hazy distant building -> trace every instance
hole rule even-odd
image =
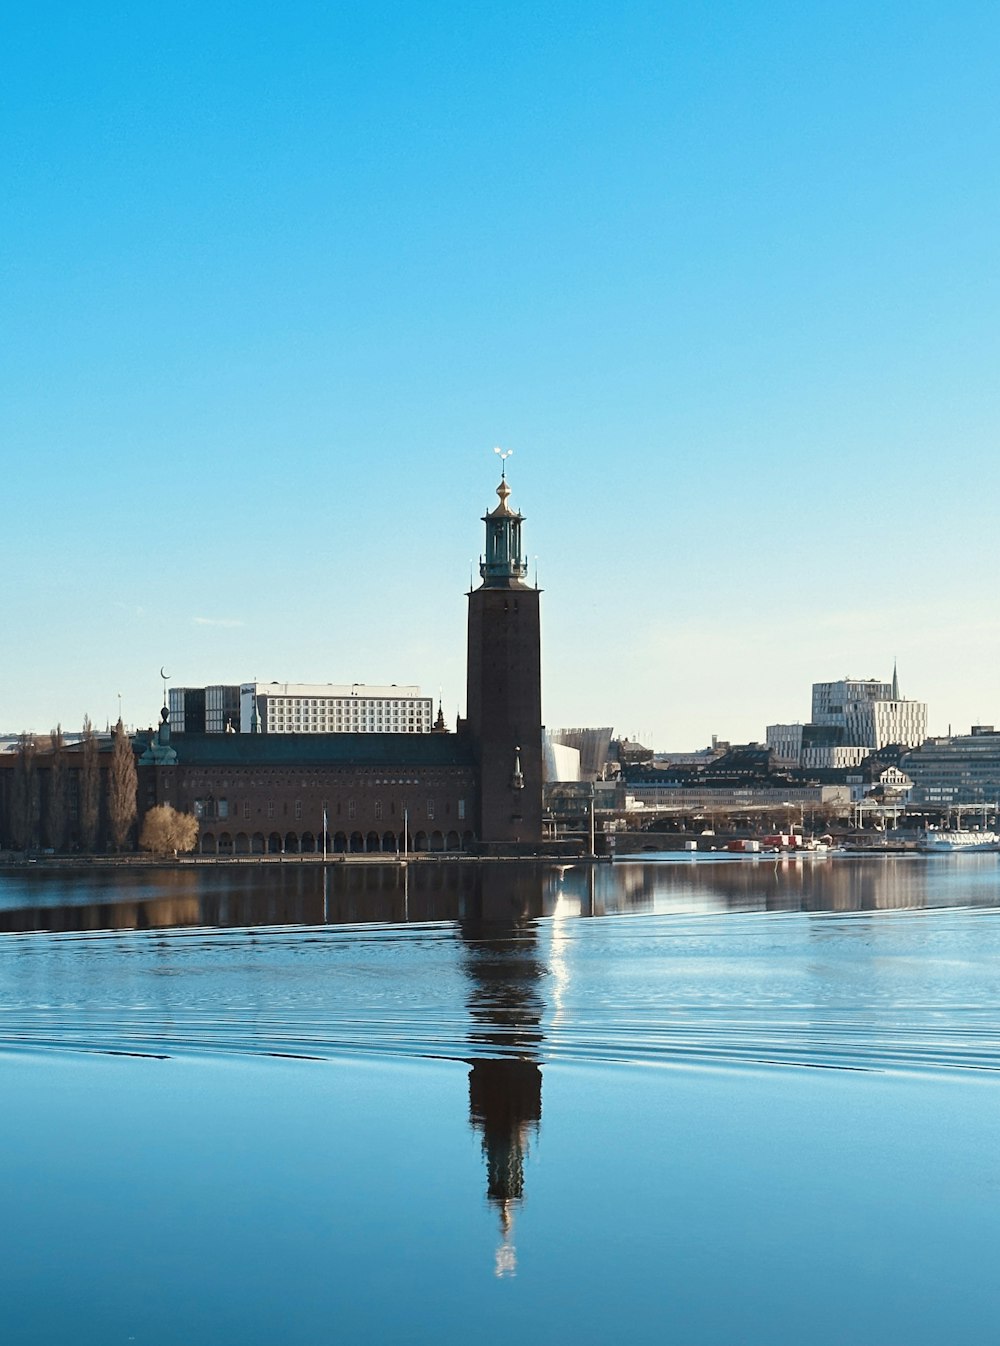
[[[857,766],[869,756],[870,750],[867,746],[844,744],[813,745],[803,750],[800,766],[801,770],[844,770]]]
[[[633,740],[622,738],[613,745],[619,762],[623,770],[631,766],[643,764],[652,764],[654,757],[653,750]]]
[[[712,735],[711,744],[704,749],[689,751],[656,750],[652,760],[653,767],[658,770],[665,770],[675,767],[686,767],[695,768],[706,767],[725,755],[732,748],[729,741],[719,739],[716,735]]]
[[[925,741],[921,749],[904,754],[899,766],[914,783],[909,801],[916,804],[939,805],[971,804],[976,805],[994,805],[1000,798],[1000,734],[991,726],[973,726],[970,735],[936,738]]]
[[[867,746],[844,742],[845,732],[841,726],[826,724],[781,724],[767,726],[766,741],[771,757],[772,767],[776,769],[842,769],[856,766],[869,755],[870,750]]]
[[[716,809],[725,811],[775,809],[803,806],[849,807],[851,790],[845,785],[804,785],[797,783],[769,784],[765,782],[725,783],[713,784],[709,778],[703,777],[690,783],[638,782],[595,786],[600,807],[622,811],[630,807],[638,810],[647,809],[681,814],[693,810]]]

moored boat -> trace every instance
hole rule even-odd
[[[1000,835],[994,831],[949,828],[945,829],[928,829],[921,836],[917,846],[918,850],[925,853],[939,853],[974,851],[993,851],[1000,850]]]

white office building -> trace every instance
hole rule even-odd
[[[422,695],[419,687],[410,685],[373,686],[364,684],[339,685],[331,684],[252,683],[240,685],[240,732],[276,734],[302,733],[427,733],[434,728],[433,700]]]

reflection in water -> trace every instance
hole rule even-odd
[[[466,949],[465,970],[469,979],[470,1042],[476,1045],[477,1056],[469,1063],[470,1121],[480,1135],[487,1168],[487,1197],[499,1214],[501,1239],[494,1259],[497,1277],[515,1274],[514,1214],[524,1197],[524,1165],[530,1139],[540,1126],[542,1074],[537,1058],[542,1044],[541,1020],[544,1004],[539,985],[546,968],[538,955],[534,916],[542,907],[543,878],[540,870],[521,871],[514,877],[493,867],[480,868],[475,890],[468,898],[458,927]],[[484,1047],[498,1052],[496,1057],[479,1058],[478,1054]]]
[[[190,867],[150,871],[132,870],[75,873],[41,872],[0,887],[0,932],[33,930],[64,933],[113,929],[125,930],[199,926],[224,929],[257,926],[312,926],[457,919],[462,893],[474,877],[453,866],[428,865],[407,879],[407,871],[395,866],[377,865],[325,867],[291,865]]]
[[[482,902],[481,893],[497,891],[492,903],[515,902],[522,917],[721,911],[850,912],[965,905],[995,906],[1000,888],[1000,856],[983,852],[977,855],[841,857],[809,860],[797,857],[644,861],[625,860],[599,867],[428,863],[408,866],[299,864],[192,866],[175,869],[0,870],[0,932],[44,931],[54,933],[194,927],[219,928],[456,922]]]
[[[816,912],[847,912],[929,908],[945,905],[996,905],[1000,878],[1000,855],[983,853],[966,855],[925,857],[912,855],[809,857],[801,856],[679,859],[662,862],[624,861],[600,868],[596,878],[600,911],[664,913],[683,908],[688,910]]]
[[[516,1272],[515,1223],[530,1178],[529,1152],[541,1129],[543,1071],[566,1062],[769,1068],[798,1066],[871,1075],[892,1072],[1000,1075],[1000,1033],[996,969],[1000,964],[1000,856],[983,856],[631,862],[596,867],[461,863],[337,866],[277,865],[98,871],[0,871],[0,929],[15,933],[0,938],[0,1052],[74,1051],[161,1058],[194,1054],[267,1054],[284,1060],[405,1057],[465,1062],[469,1098],[450,1096],[482,1146],[487,1210],[500,1224],[495,1274]],[[549,1090],[547,1128],[558,1127]]]
[[[8,1237],[0,1255],[11,1286],[0,1311],[2,1341],[99,1343],[130,1340],[309,1343],[328,1340],[333,1322],[344,1340],[466,1342],[471,1330],[482,1346],[561,1340],[637,1342],[906,1342],[911,1346],[997,1338],[990,1251],[1000,1235],[996,1118],[1000,1088],[1000,859],[988,856],[798,864],[702,862],[531,869],[509,864],[330,869],[325,896],[320,866],[227,867],[94,878],[0,874],[0,913],[9,930],[68,930],[0,936],[0,1152]],[[536,1170],[545,1074],[545,1173]],[[595,1275],[594,1231],[605,1237]]]

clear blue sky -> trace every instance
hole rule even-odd
[[[0,446],[3,646],[0,730],[77,728],[84,714],[149,724],[159,707],[161,663],[179,685],[259,679],[417,683],[443,699],[450,723],[464,700],[465,589],[497,478],[494,443],[515,449],[508,470],[544,588],[544,715],[549,725],[606,724],[669,748],[762,737],[767,721],[807,718],[812,680],[889,674],[897,654],[903,693],[929,701],[932,730],[1000,719],[1000,640],[995,610],[1000,199],[1000,8],[991,3],[651,3],[113,4],[10,6],[0,61]]]

